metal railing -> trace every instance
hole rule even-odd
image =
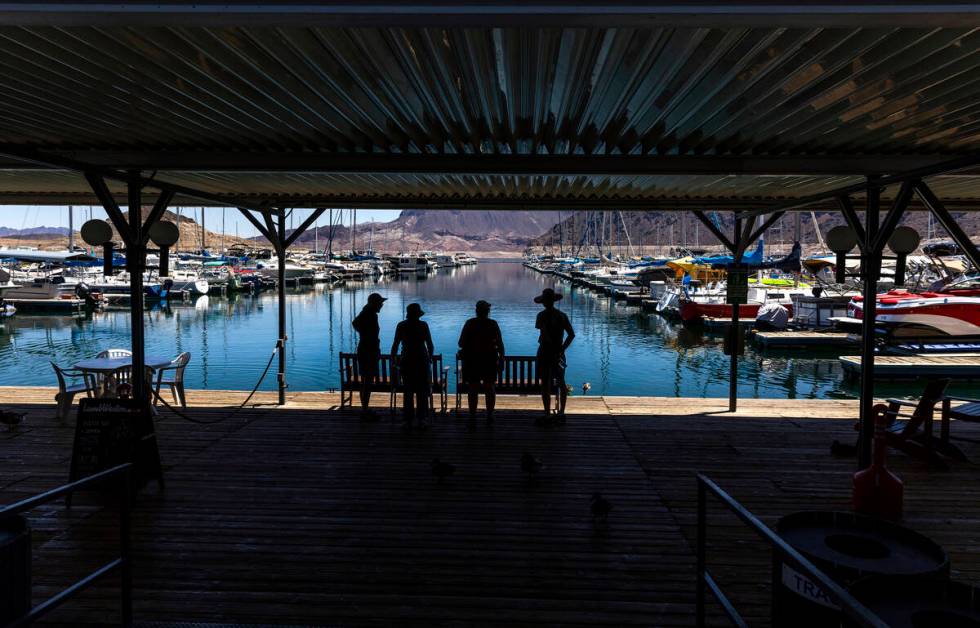
[[[119,514],[120,536],[120,550],[119,557],[102,566],[31,609],[27,614],[7,624],[2,628],[15,628],[31,624],[101,578],[119,569],[121,577],[121,595],[122,625],[128,628],[132,623],[132,577],[130,551],[130,509],[131,489],[130,476],[132,463],[124,463],[52,490],[0,508],[0,521],[31,510],[39,506],[88,487],[115,479],[120,481],[120,503]]]
[[[839,606],[842,614],[863,628],[889,628],[887,624],[864,606],[805,557],[788,544],[765,524],[705,475],[698,473],[697,477],[698,489],[697,541],[696,556],[697,581],[696,586],[696,627],[701,628],[705,627],[705,612],[706,592],[710,591],[734,625],[744,628],[748,626],[706,567],[707,525],[707,496],[710,492],[731,512],[772,547],[773,572],[772,595],[777,595],[777,587],[781,586],[777,566],[782,562],[797,570],[822,588],[828,599]]]

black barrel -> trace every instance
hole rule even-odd
[[[949,571],[948,557],[941,547],[923,535],[888,521],[846,512],[807,512],[795,513],[782,518],[777,525],[777,532],[790,545],[806,557],[844,589],[864,577],[882,575],[927,576],[947,576]],[[774,564],[774,582],[778,583],[773,595],[773,626],[805,628],[839,627],[842,617],[839,608],[830,600],[822,588],[792,567],[777,560]]]
[[[967,584],[938,578],[914,577],[886,577],[878,576],[861,580],[851,587],[851,594],[893,628],[980,628],[980,589]],[[845,622],[845,626],[857,625]]]
[[[31,541],[30,528],[25,518],[17,516],[0,521],[0,625],[4,625],[26,614],[31,608]]]

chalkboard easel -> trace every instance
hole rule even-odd
[[[132,480],[132,489],[136,491],[152,479],[157,480],[162,491],[164,484],[160,456],[150,408],[131,399],[97,398],[84,398],[80,402],[75,431],[69,474],[69,483],[125,462],[133,463]],[[70,507],[72,498],[70,494],[66,499],[66,505]]]

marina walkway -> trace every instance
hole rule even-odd
[[[337,394],[292,392],[287,408],[251,407],[222,422],[208,425],[190,423],[165,412],[157,424],[167,483],[163,494],[153,484],[142,492],[134,518],[137,620],[310,625],[693,625],[695,471],[704,471],[769,523],[790,512],[805,509],[848,509],[853,460],[831,458],[828,447],[833,439],[852,441],[855,401],[744,400],[734,416],[725,412],[726,400],[616,397],[573,397],[566,427],[534,427],[534,398],[503,398],[497,424],[471,427],[450,413],[425,432],[405,432],[386,416],[376,424],[362,424],[352,412],[337,410]],[[933,472],[895,452],[889,460],[906,481],[906,524],[934,538],[950,552],[954,578],[980,584],[980,484],[975,464],[956,464],[948,472]],[[26,425],[0,434],[0,502],[6,503],[65,482],[73,428],[56,424],[50,388],[0,389],[0,404],[29,411]],[[35,593],[39,600],[110,557],[117,547],[115,513],[88,494],[68,514],[59,503],[35,512]],[[715,508],[710,517],[710,565],[750,619],[768,614],[769,552],[730,516]],[[112,577],[54,613],[51,625],[103,625],[117,618],[117,583]],[[191,391],[192,417],[204,421],[220,419],[244,392]],[[589,514],[589,496],[597,490],[615,504],[608,525],[594,525]],[[525,479],[519,467],[523,451],[531,451],[548,465],[536,480]],[[432,478],[429,465],[434,455],[459,466],[456,474],[441,483]],[[954,431],[980,437],[980,426],[954,424]],[[980,460],[980,446],[966,450],[972,460]],[[271,404],[274,395],[261,393],[256,401]]]

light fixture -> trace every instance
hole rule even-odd
[[[160,221],[152,225],[149,229],[149,237],[160,249],[160,253],[159,276],[164,277],[169,276],[169,248],[179,240],[180,234],[178,226],[172,222],[168,221]]]
[[[896,228],[888,241],[888,247],[897,255],[895,273],[895,285],[900,286],[905,284],[905,279],[906,261],[907,255],[915,251],[920,242],[920,237],[917,231],[910,227],[906,226],[901,226]]]
[[[827,233],[826,242],[828,246],[836,255],[836,274],[835,281],[840,284],[845,282],[846,278],[846,255],[858,244],[858,237],[854,230],[847,226],[840,225],[833,228]]]
[[[103,246],[104,270],[104,275],[108,276],[113,274],[113,244],[112,240],[113,232],[111,227],[105,220],[94,219],[85,222],[80,229],[82,239],[88,244],[92,246]]]

